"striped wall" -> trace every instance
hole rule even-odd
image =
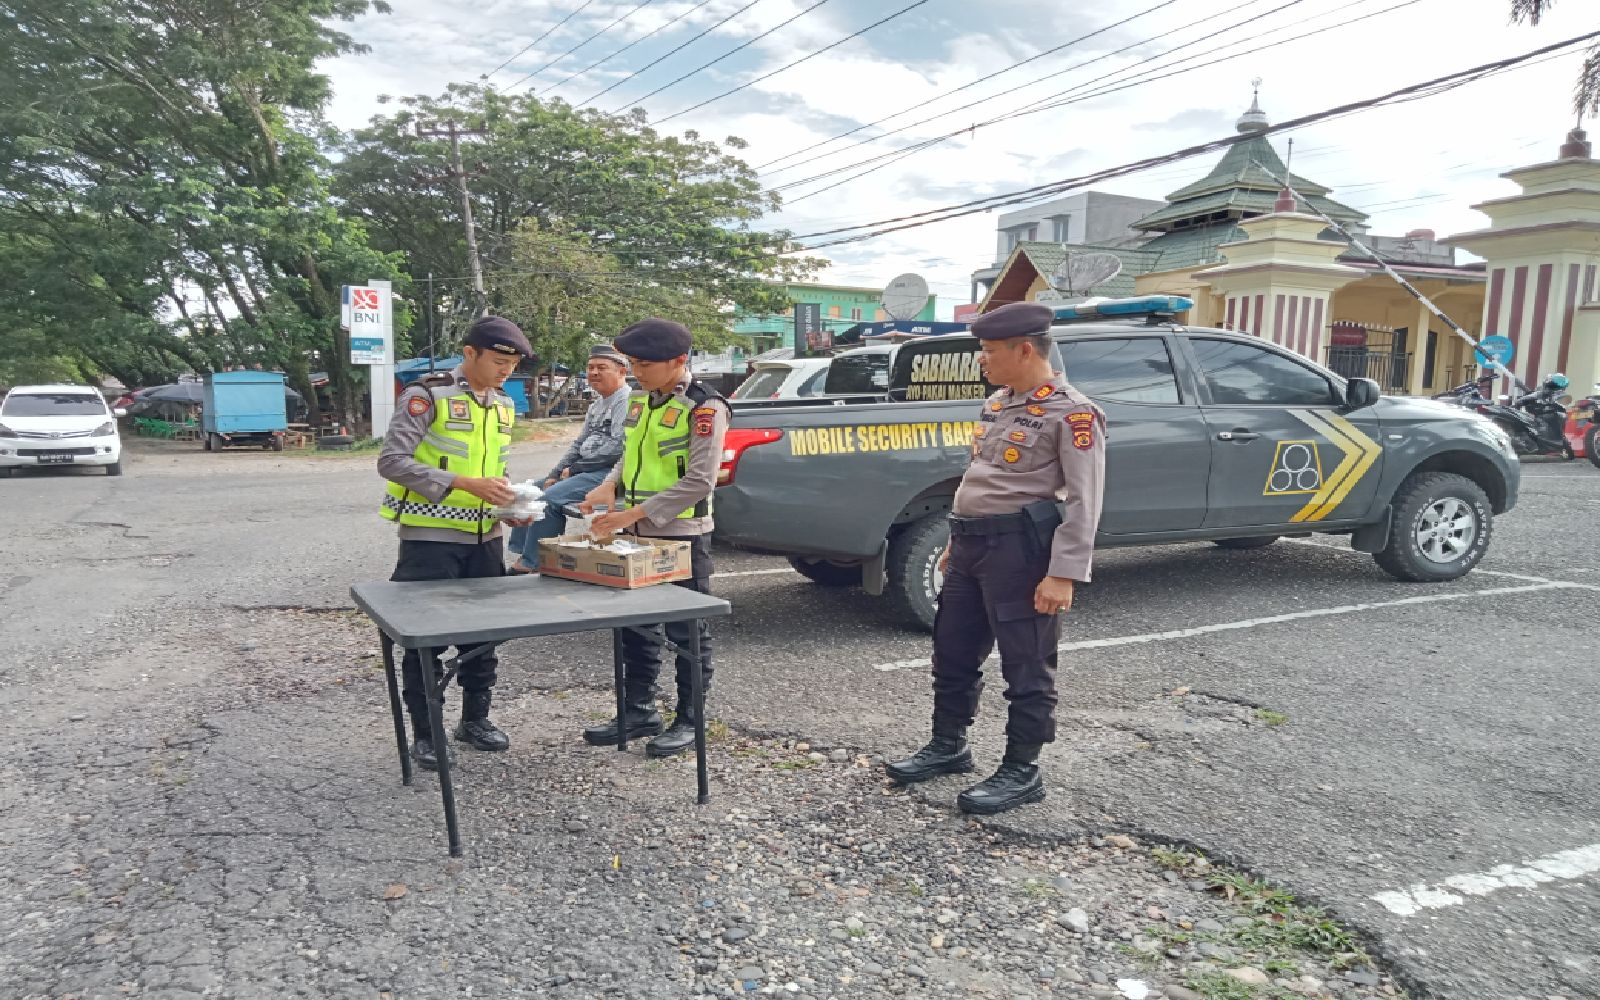
[[[1574,321],[1577,307],[1600,296],[1600,267],[1593,263],[1565,261],[1491,267],[1488,276],[1488,289],[1483,320],[1484,334],[1507,336],[1516,347],[1511,367],[1517,376],[1530,385],[1549,371],[1564,371],[1570,362]]]
[[[1320,363],[1325,362],[1324,356],[1330,320],[1327,295],[1275,294],[1232,295],[1227,298],[1224,324],[1226,328],[1259,336]]]

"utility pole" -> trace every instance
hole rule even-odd
[[[480,136],[488,134],[486,129],[463,129],[453,121],[443,127],[425,128],[419,123],[416,130],[419,137],[439,138],[448,137],[451,150],[451,168],[444,177],[424,178],[428,180],[455,179],[460,193],[470,272],[476,297],[475,317],[482,317],[488,309],[472,211],[470,190],[467,183],[468,175],[463,166],[459,139],[463,136]],[[480,171],[471,174],[478,177]]]

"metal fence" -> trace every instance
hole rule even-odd
[[[1408,370],[1412,359],[1412,354],[1372,350],[1362,347],[1345,347],[1331,346],[1326,349],[1326,364],[1333,371],[1346,378],[1366,378],[1376,381],[1385,392],[1402,393],[1406,391]]]

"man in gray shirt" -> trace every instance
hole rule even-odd
[[[588,383],[600,397],[588,408],[580,434],[558,461],[543,483],[547,505],[545,517],[526,528],[513,528],[508,548],[519,557],[510,568],[513,575],[537,572],[540,539],[560,537],[565,531],[566,517],[561,508],[581,501],[622,458],[624,428],[630,391],[626,380],[628,372],[628,361],[610,345],[597,345],[591,349],[586,371]]]

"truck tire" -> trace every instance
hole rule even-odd
[[[203,451],[210,452],[213,450],[212,441],[212,437],[209,433],[201,432],[200,437]]]
[[[949,523],[943,512],[926,516],[909,524],[890,541],[887,554],[887,585],[885,594],[897,618],[931,631],[937,606],[937,594],[941,580],[938,563],[949,543]]]
[[[1410,582],[1437,582],[1457,579],[1467,574],[1484,557],[1493,531],[1492,509],[1486,493],[1472,480],[1454,473],[1422,472],[1414,473],[1401,484],[1393,499],[1393,520],[1387,547],[1373,556],[1380,568],[1397,579]]]
[[[223,451],[226,446],[226,442],[221,434],[213,433],[209,435],[210,441],[210,451],[219,452]]]
[[[1214,544],[1220,548],[1232,550],[1250,550],[1263,548],[1272,545],[1278,540],[1279,536],[1258,536],[1256,537],[1230,538],[1214,540]]]
[[[274,435],[267,446],[268,450],[276,452],[283,452],[285,447],[284,438],[282,435]]]
[[[1584,445],[1586,456],[1592,465],[1600,469],[1600,455],[1597,455],[1597,447],[1600,447],[1600,422],[1592,423],[1584,435]]]
[[[110,464],[105,467],[107,476],[121,476],[123,471],[120,461]]]
[[[843,563],[822,559],[809,559],[797,556],[789,556],[788,561],[794,570],[813,582],[823,586],[834,587],[860,586],[863,578],[862,566],[858,563]]]

